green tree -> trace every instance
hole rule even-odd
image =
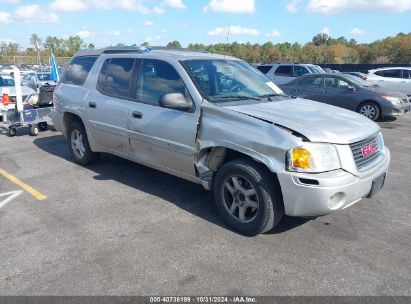
[[[167,47],[174,48],[181,48],[181,45],[179,41],[175,40],[173,41],[168,43],[167,46]]]

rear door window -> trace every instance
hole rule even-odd
[[[131,99],[130,90],[130,85],[132,81],[132,73],[134,65],[136,60],[133,58],[112,58],[105,61],[101,69],[98,79],[97,85],[100,92],[106,95],[118,98],[127,99]]]
[[[278,67],[275,73],[276,76],[280,76],[293,77],[293,67],[288,65],[283,65]]]
[[[384,77],[397,78],[402,78],[402,70],[400,69],[395,69],[391,70],[385,70],[384,73]]]
[[[97,58],[97,56],[83,56],[81,57],[77,57],[73,59],[70,63],[64,70],[60,79],[61,84],[62,83],[78,85],[83,85],[89,73]]]
[[[301,84],[302,86],[309,87],[317,88],[322,86],[322,77],[306,77],[302,79]]]
[[[401,71],[403,72],[403,78],[407,79],[411,79],[411,70],[405,70]]]

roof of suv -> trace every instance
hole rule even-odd
[[[400,69],[411,70],[411,67],[384,67],[386,68],[382,68],[372,69],[368,71],[371,73],[377,71],[391,70],[396,69]]]
[[[199,50],[195,50],[180,48],[154,47],[142,47],[127,46],[123,47],[111,47],[99,49],[87,49],[78,51],[73,57],[88,56],[99,56],[103,54],[123,54],[127,53],[132,54],[160,54],[163,56],[172,57],[176,59],[212,59],[223,59],[227,58],[232,59],[236,59],[236,58],[229,56],[213,54],[207,51]]]
[[[257,65],[260,66],[265,66],[282,65],[290,65],[307,66],[316,66],[315,64],[305,63],[292,63],[282,62],[284,63],[278,62],[280,63],[268,63]]]

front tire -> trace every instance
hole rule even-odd
[[[39,133],[39,129],[37,125],[36,124],[32,124],[34,125],[31,125],[29,133],[32,136],[37,136]]]
[[[214,183],[214,198],[219,212],[228,225],[242,234],[252,236],[269,231],[280,221],[284,212],[280,186],[271,173],[262,165],[248,160],[238,159],[225,164],[220,169],[217,173]]]
[[[68,137],[70,151],[74,159],[78,164],[83,165],[88,165],[93,163],[97,161],[100,157],[100,153],[96,153],[91,151],[88,140],[87,134],[82,123],[74,122],[70,125]]]
[[[368,118],[374,121],[378,121],[380,119],[381,113],[379,106],[374,102],[363,102],[358,109],[358,112]]]

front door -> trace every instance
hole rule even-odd
[[[182,111],[160,107],[159,102],[161,96],[166,93],[183,93],[187,100],[191,100],[190,95],[182,79],[176,69],[169,63],[165,61],[150,59],[143,59],[138,73],[135,88],[135,101],[131,106],[127,115],[127,129],[130,142],[134,155],[138,158],[190,175],[195,175],[194,162],[194,149],[200,112],[200,108],[193,105],[192,111]]]

